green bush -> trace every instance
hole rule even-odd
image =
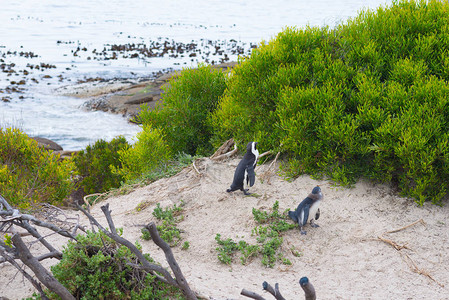
[[[93,145],[88,145],[86,149],[82,150],[72,157],[78,172],[78,174],[82,177],[80,184],[83,189],[85,194],[101,193],[120,186],[121,182],[124,180],[124,176],[117,174],[112,174],[110,165],[116,168],[121,168],[118,151],[129,148],[129,144],[124,137],[117,137],[109,142],[103,140],[99,140]]]
[[[142,131],[137,134],[136,138],[137,140],[133,146],[118,151],[119,158],[121,166],[116,167],[111,165],[112,174],[119,176],[123,176],[127,182],[128,181],[142,177],[144,174],[156,171],[162,171],[166,169],[166,164],[172,157],[170,149],[164,139],[163,132],[159,129],[152,128],[148,125],[144,125]]]
[[[144,106],[138,117],[139,121],[146,125],[164,132],[164,138],[169,146],[173,153],[186,153],[192,155],[207,155],[213,150],[210,140],[212,133],[212,127],[209,121],[210,115],[216,108],[219,99],[223,93],[226,86],[226,78],[224,73],[220,70],[209,66],[201,65],[196,69],[185,69],[177,76],[175,76],[170,80],[169,84],[164,86],[163,103],[152,110]]]
[[[282,145],[281,150],[287,154],[287,163],[282,166],[290,177],[305,173],[320,177],[324,175],[341,184],[350,185],[362,176],[386,182],[396,182],[404,195],[413,197],[419,205],[428,200],[438,204],[447,192],[449,183],[449,150],[448,146],[449,110],[448,70],[449,56],[449,2],[433,1],[399,1],[386,8],[381,7],[374,11],[367,10],[332,30],[328,28],[287,28],[268,43],[264,43],[254,50],[250,58],[242,59],[227,82],[227,89],[211,119],[214,127],[213,141],[216,146],[232,136],[239,142],[258,140],[261,149],[277,149]]]
[[[62,260],[57,264],[51,267],[51,270],[56,279],[68,289],[76,299],[170,299],[169,295],[173,292],[173,288],[166,285],[156,280],[154,276],[130,264],[138,264],[137,257],[126,247],[118,244],[108,237],[103,233],[97,233],[87,232],[87,235],[78,235],[76,242],[71,241],[64,247]],[[51,294],[50,299],[56,299],[57,295]],[[148,254],[146,254],[147,259],[154,262]],[[141,249],[140,245],[136,243],[136,246]]]
[[[11,205],[17,206],[22,209],[26,209],[37,203],[43,203],[60,204],[71,192],[74,187],[72,179],[75,168],[73,162],[69,159],[60,160],[58,155],[52,153],[39,147],[36,141],[32,140],[28,136],[17,129],[5,128],[7,129],[0,128],[0,192],[4,198],[8,200]]]

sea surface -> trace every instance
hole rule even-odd
[[[1,1],[0,18],[0,126],[5,127],[18,127],[31,136],[40,136],[54,140],[66,150],[79,150],[99,139],[109,140],[123,134],[131,143],[141,128],[128,122],[123,116],[102,112],[85,111],[81,105],[87,100],[65,96],[58,91],[63,87],[75,86],[86,81],[93,85],[110,80],[126,80],[137,82],[154,77],[158,72],[194,67],[199,63],[217,63],[237,60],[238,56],[250,56],[252,49],[263,41],[269,41],[288,26],[304,27],[309,26],[335,26],[358,14],[361,10],[390,5],[392,1],[368,0],[281,0],[277,1],[257,0],[230,0],[226,1],[204,0],[189,1],[185,0],[80,0],[74,1],[56,0]]]

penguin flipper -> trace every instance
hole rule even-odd
[[[246,170],[247,170],[247,174],[246,181],[247,185],[251,186],[250,187],[254,185],[255,181],[255,172],[254,167],[255,166],[252,165],[248,166]]]
[[[301,216],[302,214],[302,218],[303,219],[299,220],[300,221],[300,225],[304,226],[307,223],[309,216],[310,205],[308,204],[307,204],[303,207],[302,211]]]

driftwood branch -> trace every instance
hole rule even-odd
[[[19,235],[12,235],[14,236],[10,239],[18,251],[19,258],[25,265],[31,269],[39,280],[41,282],[48,288],[54,292],[64,300],[68,300],[75,299],[67,289],[53,277],[53,275],[39,263],[39,261],[32,255],[27,247]]]
[[[405,245],[400,245],[394,241],[384,237],[385,234],[389,234],[398,232],[406,229],[419,223],[426,225],[422,218],[421,219],[402,227],[401,228],[385,232],[376,238],[387,244],[391,245],[394,249],[398,251],[402,258],[406,263],[409,267],[411,271],[416,273],[420,275],[424,275],[442,287],[445,286],[439,282],[432,277],[428,272],[424,270],[419,268],[413,260],[407,254],[402,252],[401,249],[406,249],[411,250]]]
[[[398,232],[408,228],[417,224],[420,223],[424,225],[425,225],[425,221],[424,223],[423,219],[420,219],[412,223],[398,229],[393,230],[385,232],[384,234],[389,234]]]
[[[37,281],[29,274],[16,262],[14,258],[10,256],[6,253],[7,249],[6,247],[0,246],[0,255],[2,255],[4,259],[16,268],[26,279],[30,281],[33,286],[37,289],[40,294],[41,298],[44,300],[48,300],[48,298],[44,292],[39,282]]]
[[[242,295],[253,299],[260,300],[265,300],[265,298],[264,298],[258,294],[254,292],[246,290],[247,289],[242,289],[241,294]]]
[[[267,155],[272,154],[272,151],[270,150],[268,151],[267,151],[259,155],[258,158],[259,159]]]
[[[303,288],[305,295],[305,300],[316,300],[316,295],[315,290],[313,286],[309,281],[307,277],[303,277],[299,282],[300,286]],[[274,289],[268,282],[264,281],[262,285],[263,289],[268,292],[272,295],[278,300],[286,300],[281,294],[279,289],[279,285],[280,284],[276,283]],[[254,299],[259,300],[265,300],[265,298],[254,292],[242,288],[241,295]]]
[[[153,221],[146,226],[146,229],[150,232],[153,242],[163,250],[170,267],[175,275],[176,281],[179,287],[187,298],[188,299],[197,299],[196,295],[190,288],[176,260],[170,247],[160,236]]]
[[[277,282],[274,289],[268,282],[264,281],[263,284],[263,289],[267,291],[275,297],[275,299],[280,300],[285,300],[285,299],[281,294],[279,290],[279,285]]]
[[[188,285],[178,265],[168,244],[161,239],[153,222],[146,226],[150,233],[154,242],[164,251],[168,262],[175,275],[174,279],[166,269],[158,265],[152,264],[147,260],[139,249],[132,243],[118,235],[109,208],[109,204],[104,204],[101,208],[107,220],[110,231],[106,229],[94,218],[85,210],[79,206],[78,207],[89,219],[96,226],[109,237],[118,243],[127,247],[137,258],[142,266],[141,268],[154,275],[159,280],[174,286],[180,288],[187,299],[192,300],[197,299],[195,294]]]
[[[121,237],[117,234],[115,230],[112,233],[112,228],[116,229],[112,221],[109,209],[109,205],[107,204],[101,207],[107,219],[111,219],[108,223],[112,223],[113,226],[110,231],[104,228],[96,219],[80,206],[78,204],[78,209],[80,209],[88,218],[92,224],[93,224],[109,237],[118,243],[127,247],[135,254],[137,258],[142,265],[141,267],[148,272],[155,276],[158,280],[175,286],[176,282],[171,276],[170,273],[166,271],[163,267],[153,264],[149,263],[139,249],[133,244],[127,240]],[[160,273],[164,276],[154,273],[156,272]]]
[[[210,157],[211,160],[218,161],[228,158],[234,155],[238,152],[238,150],[233,138],[232,138],[227,141],[211,156]],[[232,146],[234,148],[231,150]]]
[[[20,236],[26,233],[17,233],[13,226],[24,228],[29,235],[33,236],[35,239],[34,243],[38,242],[48,249],[49,253],[37,257],[37,260],[40,261],[49,258],[53,258],[62,259],[62,253],[53,247],[37,230],[32,224],[49,229],[54,233],[56,233],[68,238],[76,240],[73,234],[62,228],[51,223],[43,221],[31,215],[21,213],[18,209],[14,209],[7,201],[7,200],[0,195],[0,230],[6,229],[14,235],[15,234]],[[14,259],[18,259],[18,253],[16,250]],[[5,262],[5,259],[0,259],[0,262]]]

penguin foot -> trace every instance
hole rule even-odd
[[[302,235],[306,235],[307,233],[308,232],[302,230],[300,231]]]
[[[244,189],[243,191],[244,195],[248,196],[252,194],[247,191],[250,189]]]
[[[318,224],[312,223],[311,222],[311,227],[315,228],[320,227]]]
[[[233,191],[231,189],[227,189],[227,190],[225,191],[229,193]]]

